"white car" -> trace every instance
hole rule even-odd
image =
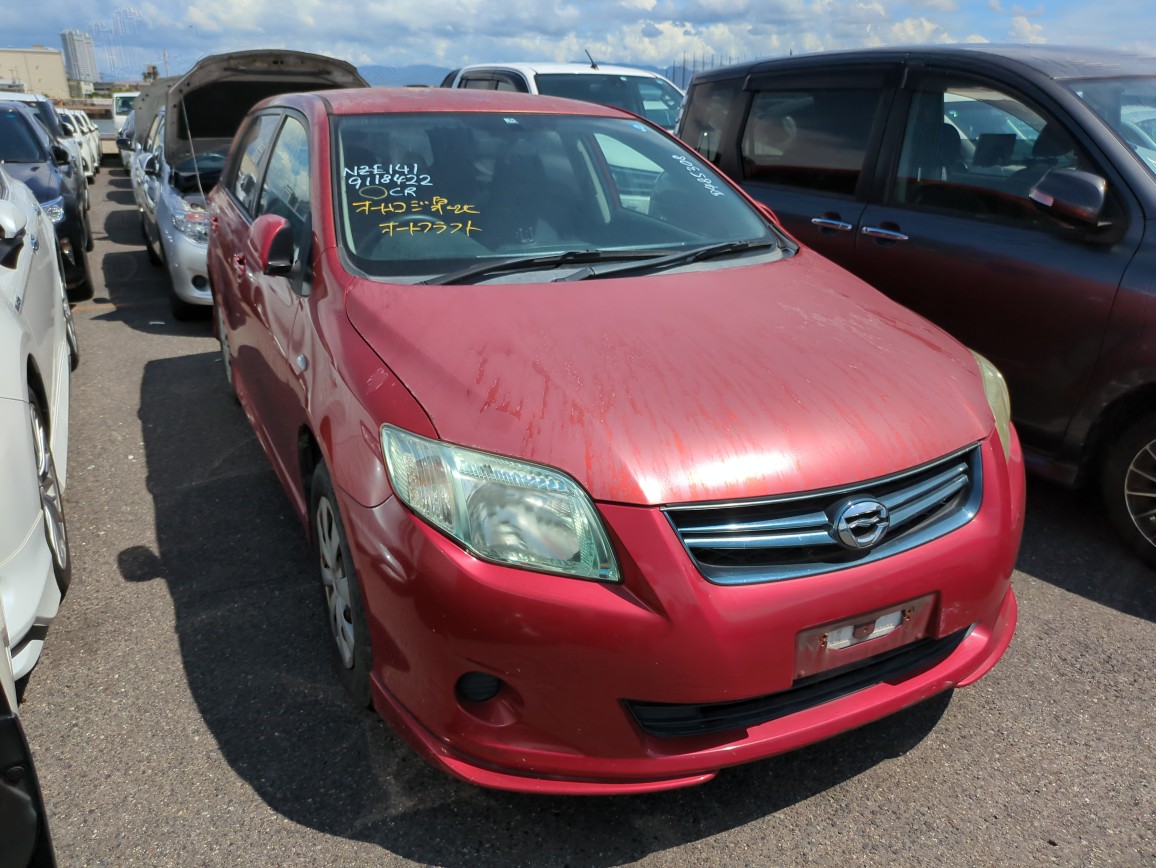
[[[0,599],[0,764],[7,773],[0,777],[0,827],[4,831],[2,864],[22,866],[52,866],[56,864],[44,803],[32,755],[21,723],[18,706],[20,691],[13,672],[4,607]]]
[[[488,63],[468,65],[450,72],[440,86],[476,89],[505,90],[569,98],[614,106],[634,113],[671,132],[675,128],[684,95],[671,81],[652,71],[631,67],[600,64],[562,63]]]
[[[99,140],[94,141],[89,132],[86,120],[80,116],[80,113],[69,109],[58,108],[57,112],[63,124],[67,124],[66,132],[71,131],[71,139],[76,143],[81,159],[81,165],[86,178],[91,182],[95,176],[100,159]]]
[[[6,616],[15,679],[24,679],[38,660],[46,632],[55,617],[71,577],[71,562],[62,501],[66,482],[71,373],[80,358],[62,277],[61,258],[54,226],[29,189],[0,168],[0,496],[4,520],[0,522],[0,597]]]

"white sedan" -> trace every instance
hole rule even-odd
[[[71,577],[71,563],[62,500],[66,480],[71,372],[80,358],[61,274],[61,262],[53,224],[28,188],[0,168],[0,503],[4,503],[0,532],[0,597],[6,614],[15,679],[24,680],[39,657],[48,626],[52,623]]]

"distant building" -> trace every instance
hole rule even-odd
[[[60,51],[42,46],[34,46],[28,49],[0,49],[0,80],[6,90],[42,93],[53,99],[67,99],[71,95],[63,57]]]
[[[89,33],[72,29],[61,31],[65,67],[68,77],[75,80],[85,82],[96,82],[100,77],[95,52],[93,38]]]

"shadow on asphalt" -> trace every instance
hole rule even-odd
[[[933,730],[952,701],[947,693],[872,725],[791,754],[728,770],[701,787],[665,793],[602,799],[543,797],[487,791],[457,781],[424,764],[375,714],[351,706],[329,668],[322,593],[304,533],[242,413],[229,393],[216,352],[148,362],[143,375],[140,413],[159,552],[137,547],[119,553],[120,570],[128,582],[166,580],[173,602],[182,661],[193,697],[228,763],[274,810],[293,822],[332,835],[370,843],[420,863],[470,866],[540,864],[547,852],[551,864],[610,866],[632,862],[653,853],[716,835],[805,800],[914,748]]]
[[[1131,555],[1114,532],[1095,490],[1072,490],[1029,476],[1025,531],[1017,564],[1018,569],[1062,589],[1123,613],[1156,622],[1156,572]]]

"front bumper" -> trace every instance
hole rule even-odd
[[[44,530],[39,488],[35,473],[34,449],[27,419],[26,405],[19,401],[0,400],[0,429],[20,436],[7,436],[0,450],[3,467],[0,472],[4,492],[4,525],[0,532],[0,593],[10,639],[14,677],[18,679],[29,673],[40,656],[46,632],[59,610],[61,594],[55,578],[52,556]]]
[[[1022,530],[1024,495],[1022,455],[1016,442],[1008,463],[994,438],[983,445],[985,489],[981,509],[964,527],[923,546],[871,563],[796,580],[725,587],[708,583],[694,568],[664,515],[658,509],[600,504],[626,577],[620,586],[550,576],[479,562],[422,522],[394,498],[373,509],[342,501],[366,605],[373,647],[374,705],[424,758],[453,775],[483,786],[540,793],[624,793],[668,789],[707,781],[722,768],[789,751],[879,719],[953,687],[972,683],[992,667],[1010,643],[1018,614],[1010,580]],[[935,594],[930,638],[957,637],[942,656],[901,674],[773,719],[706,735],[663,737],[647,734],[628,710],[628,702],[714,705],[787,692],[795,685],[796,637],[802,631],[925,596]],[[493,698],[479,703],[455,694],[455,683],[467,672],[500,678],[501,687]]]
[[[169,272],[173,293],[183,302],[198,305],[212,305],[212,297],[208,281],[207,256],[207,242],[200,242],[190,238],[175,228],[167,210],[158,210],[158,228],[164,250],[164,259]]]

